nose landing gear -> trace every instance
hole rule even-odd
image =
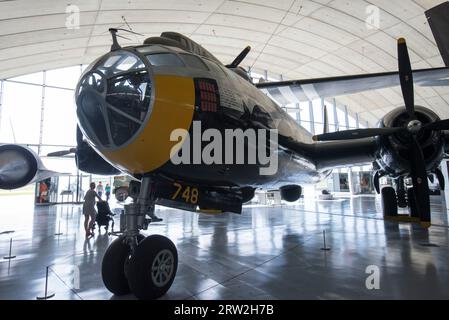
[[[421,222],[428,221],[427,217],[421,217],[418,211],[416,201],[413,190],[413,187],[405,189],[404,177],[399,177],[395,182],[395,188],[391,187],[385,187],[381,189],[381,193],[382,209],[385,220],[403,222],[420,223],[424,227],[429,227]],[[398,208],[404,208],[408,207],[409,211],[409,214],[398,214]]]
[[[125,206],[124,214],[122,215],[120,224],[123,235],[113,241],[106,251],[102,263],[102,278],[107,289],[117,295],[123,295],[132,292],[138,299],[157,299],[166,293],[172,285],[177,271],[178,259],[176,247],[170,239],[160,235],[152,235],[145,238],[139,231],[147,229],[149,223],[162,220],[154,216],[154,189],[150,178],[146,177],[142,179],[139,195],[134,203]],[[147,214],[150,218],[146,218]]]

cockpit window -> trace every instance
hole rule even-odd
[[[144,46],[136,48],[140,53],[145,55],[147,54],[159,52],[159,53],[162,51],[166,51],[166,49],[158,45],[152,44],[153,45]]]
[[[136,56],[127,54],[128,55],[120,54],[115,54],[108,57],[104,62],[96,67],[101,71],[107,76],[130,70],[140,69],[145,67],[144,63]]]
[[[116,55],[114,56],[110,56],[104,63],[104,67],[109,68],[115,64],[121,59],[124,58],[120,55]]]
[[[141,127],[150,110],[152,87],[149,73],[141,59],[128,51],[121,51],[113,54],[84,74],[80,82],[76,95],[77,111],[80,123],[86,134],[95,144],[106,147],[114,147],[123,145],[133,137]]]
[[[152,54],[146,55],[146,56],[151,64],[154,66],[184,66],[183,62],[180,60],[178,56],[172,53],[154,53],[156,54]]]
[[[199,58],[193,55],[189,54],[180,54],[180,55],[187,65],[190,67],[203,70],[208,71],[208,69],[204,62]]]

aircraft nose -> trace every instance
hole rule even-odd
[[[77,113],[80,126],[87,138],[96,146],[101,149],[113,149],[123,146],[137,134],[149,116],[150,110],[152,90],[152,83],[148,68],[138,56],[128,51],[118,51],[107,55],[88,68],[81,78],[77,86],[76,97]]]

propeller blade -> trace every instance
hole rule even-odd
[[[415,118],[414,111],[414,99],[413,76],[406,42],[404,38],[400,38],[398,41],[398,59],[399,73],[401,88],[407,112],[410,118]]]
[[[246,46],[241,52],[234,60],[232,63],[227,65],[226,67],[231,68],[235,68],[239,66],[240,64],[245,58],[249,52],[250,52],[251,48],[250,46]]]
[[[423,127],[423,129],[428,130],[449,130],[449,119],[444,119],[446,120],[441,120],[431,123],[428,124]]]
[[[388,135],[404,130],[404,128],[400,127],[396,127],[392,128],[376,128],[360,129],[348,130],[322,134],[313,136],[312,139],[315,141],[327,141],[342,140],[357,139],[377,136]]]
[[[329,127],[328,116],[327,109],[326,105],[324,105],[323,112],[323,133],[329,133]]]
[[[48,153],[47,156],[50,157],[60,157],[74,153],[76,153],[76,148],[72,148],[68,150],[64,150]]]
[[[423,155],[421,147],[415,136],[412,136],[412,144],[410,150],[410,154],[411,176],[413,184],[413,191],[420,220],[423,227],[429,227],[431,219],[430,214],[430,206],[428,178]]]

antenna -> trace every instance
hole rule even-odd
[[[131,40],[131,39],[118,35],[118,31],[122,31],[137,35],[143,36],[145,35],[136,32],[121,28],[109,28],[109,32],[110,32],[112,37],[113,43],[111,47],[111,51],[115,51],[120,49],[122,48],[119,44],[117,40],[117,36],[118,37],[132,41]]]
[[[118,29],[113,28],[109,28],[109,32],[111,33],[113,43],[111,47],[111,51],[115,51],[121,49],[121,47],[118,42],[117,39],[117,35]]]

